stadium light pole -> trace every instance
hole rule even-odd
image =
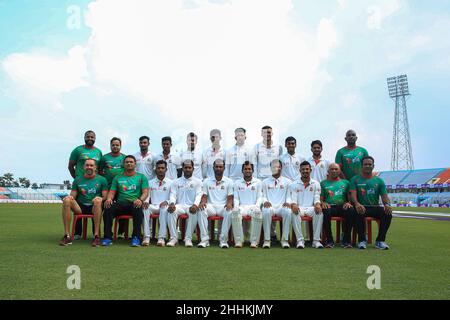
[[[387,78],[387,82],[389,95],[395,102],[395,111],[393,133],[391,163],[391,170],[395,171],[402,170],[413,170],[414,168],[410,135],[408,119],[407,113],[406,98],[410,96],[408,84],[407,75],[399,75],[399,76]]]

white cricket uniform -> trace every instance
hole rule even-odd
[[[155,169],[156,171],[156,162],[160,160],[163,160],[167,162],[167,168],[166,177],[172,180],[174,180],[178,178],[177,171],[179,169],[181,169],[181,161],[178,155],[176,154],[170,153],[166,159],[163,153],[156,155],[154,162]]]
[[[215,152],[213,148],[209,147],[203,154],[202,167],[202,172],[203,178],[206,178],[215,177],[215,174],[213,168],[213,164],[216,159],[221,159],[225,161],[225,151],[221,148]]]
[[[191,151],[185,150],[187,151],[182,151],[179,155],[180,161],[181,159],[181,164],[182,164],[184,160],[192,160],[194,163],[194,169],[193,176],[201,180],[203,180],[202,170],[202,166],[203,156],[200,150],[196,149],[193,150],[195,151]]]
[[[166,238],[167,232],[167,211],[168,205],[164,206],[160,209],[160,204],[164,202],[169,202],[170,188],[172,181],[166,177],[161,181],[157,177],[149,181],[149,195],[150,199],[149,210],[145,210],[144,215],[143,227],[144,229],[144,238],[150,238],[150,214],[159,214],[159,231],[158,238],[162,239]]]
[[[291,203],[289,191],[289,187],[291,183],[291,180],[285,177],[281,176],[276,180],[273,176],[263,180],[263,197],[262,204],[268,201],[271,205],[270,209],[262,207],[264,238],[265,241],[270,241],[272,216],[274,215],[281,216],[283,225],[282,234],[285,241],[289,241],[289,236],[291,217],[291,209],[282,206],[286,203]]]
[[[145,155],[144,156],[139,152],[133,155],[136,159],[136,171],[145,175],[149,181],[153,179],[155,177],[154,168],[154,157],[151,152],[149,152]]]
[[[312,157],[308,160],[311,165],[311,170],[312,168],[311,174],[311,178],[314,180],[318,181],[319,183],[322,181],[327,179],[328,171],[329,166],[331,162],[328,160],[324,159],[320,159],[320,162],[316,163],[316,161]]]
[[[270,165],[272,160],[279,159],[282,154],[282,147],[278,145],[273,145],[268,149],[263,143],[259,143],[255,146],[254,150],[257,162],[255,169],[256,175],[258,179],[262,180],[271,176],[272,176],[272,173]]]
[[[253,164],[255,168],[257,163],[255,154],[253,148],[247,147],[245,144],[241,146],[235,145],[233,147],[226,151],[225,156],[225,164],[226,166],[224,175],[232,179],[233,181],[237,181],[238,179],[243,178],[242,166],[245,161],[248,161]]]
[[[309,216],[313,218],[313,230],[314,234],[313,237],[314,241],[320,241],[323,221],[323,213],[316,214],[314,210],[314,205],[318,203],[320,204],[320,199],[321,189],[320,184],[317,180],[310,179],[309,183],[305,185],[302,180],[297,180],[291,183],[289,187],[290,196],[290,200],[298,205],[300,211],[298,215],[291,213],[293,228],[298,241],[304,239],[301,226],[301,217],[305,215]]]
[[[228,240],[228,235],[231,219],[231,211],[227,211],[225,207],[228,196],[233,196],[234,191],[233,188],[233,181],[226,177],[222,177],[221,181],[217,181],[215,177],[213,178],[206,178],[203,182],[203,194],[207,195],[207,205],[206,210],[199,210],[199,224],[201,235],[201,241],[209,241],[208,228],[208,217],[216,215],[223,217],[221,232],[219,237],[220,243],[226,243]]]
[[[192,235],[197,225],[197,213],[193,214],[189,213],[189,208],[194,204],[198,206],[200,203],[203,192],[202,191],[202,181],[194,176],[188,179],[183,176],[173,181],[170,188],[170,193],[169,204],[173,202],[176,206],[176,210],[172,213],[168,213],[168,223],[170,235],[170,240],[177,240],[177,233],[176,224],[179,215],[186,214],[189,216],[187,224],[186,235],[184,240],[192,240]]]
[[[232,225],[235,243],[242,243],[244,239],[242,224],[242,216],[251,216],[250,239],[250,243],[257,243],[260,237],[262,221],[262,213],[260,208],[263,200],[263,184],[258,178],[252,178],[251,182],[247,182],[242,178],[234,182],[234,208],[232,214]]]
[[[300,179],[300,165],[304,160],[305,162],[306,158],[302,156],[297,154],[291,155],[288,153],[286,153],[280,156],[280,160],[282,163],[282,171],[281,175],[293,181]]]

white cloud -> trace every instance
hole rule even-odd
[[[324,18],[320,22],[318,27],[317,38],[317,45],[318,53],[319,57],[324,58],[328,58],[331,50],[338,44],[337,33],[334,25],[333,20]]]
[[[383,21],[390,16],[396,12],[401,8],[401,4],[400,0],[379,0],[381,1],[376,1],[376,5],[369,6],[367,9],[368,18],[366,24],[369,29],[381,29]]]

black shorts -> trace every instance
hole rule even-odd
[[[92,208],[93,210],[93,205],[85,205],[77,202],[79,206],[81,209],[82,214],[93,214]]]

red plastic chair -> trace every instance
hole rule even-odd
[[[77,214],[79,215],[74,214],[73,216],[73,220],[71,238],[73,241],[74,237],[76,226],[78,220],[83,219],[83,225],[82,236],[83,240],[86,240],[87,234],[87,224],[88,218],[94,218],[94,215],[92,214]]]
[[[124,238],[127,239],[128,239],[129,221],[129,220],[133,218],[133,217],[134,216],[125,214],[123,215],[116,216],[114,223],[114,233],[113,237],[114,241],[117,240],[117,236],[118,222],[121,220],[126,220],[124,234]]]
[[[280,222],[280,232],[282,233],[283,228],[282,217],[276,216],[272,216],[272,222]],[[261,247],[262,246],[264,241],[264,233],[262,229],[260,239],[259,243]],[[280,238],[281,240],[281,237]],[[288,241],[289,243],[289,240]]]
[[[331,221],[335,221],[336,223],[336,236],[335,234],[336,241],[334,242],[339,243],[340,243],[341,227],[341,222],[342,224],[345,220],[345,218],[335,216],[337,217],[331,217]],[[324,243],[329,239],[326,239],[326,235],[324,229],[322,229],[322,242]]]
[[[159,214],[152,214],[154,213],[150,214],[150,219],[152,219],[152,227],[151,240],[157,240],[156,237],[156,229],[157,221],[159,218]]]
[[[181,239],[183,242],[185,238],[186,228],[186,222],[189,217],[188,214],[182,214],[178,216],[178,218],[181,234]]]
[[[302,217],[301,218],[301,222],[306,221],[309,229],[310,240],[312,243],[314,234],[313,229],[313,218],[306,215]],[[297,240],[296,236],[295,231],[292,231],[292,238],[291,245],[295,246],[297,244]]]
[[[380,226],[380,222],[381,223],[380,219],[370,217],[366,217],[365,219],[366,229],[366,236],[368,245],[373,243],[372,238],[372,221],[374,221],[377,223],[378,227],[379,230]],[[354,228],[352,238],[352,243],[355,244],[356,244],[357,234],[356,235],[356,231]]]

